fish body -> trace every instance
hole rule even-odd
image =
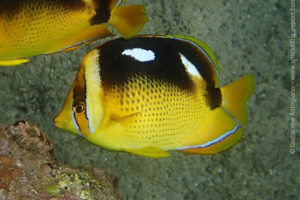
[[[142,27],[144,23],[148,20],[143,6],[138,5],[126,6],[118,6],[123,1],[111,0],[0,0],[0,66],[11,66],[27,62],[29,57],[41,54],[46,54],[67,51],[77,48],[79,45],[88,43],[98,38],[108,36],[112,34],[108,28],[107,23],[112,25],[123,37],[128,38],[134,36]]]
[[[191,37],[181,36],[149,36],[136,37],[126,40],[121,38],[110,41],[94,49],[85,56],[74,81],[63,108],[54,121],[56,126],[84,136],[90,142],[112,150],[125,151],[144,156],[155,157],[161,157],[168,156],[167,150],[175,150],[189,153],[214,154],[227,149],[239,141],[243,133],[241,125],[247,123],[246,103],[253,89],[254,81],[251,75],[246,76],[224,87],[219,88],[219,68],[215,58],[209,47],[199,40]]]

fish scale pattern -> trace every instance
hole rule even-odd
[[[197,78],[195,78],[193,90],[183,90],[170,83],[151,79],[146,76],[134,75],[120,88],[114,86],[106,89],[106,101],[111,103],[110,107],[114,109],[113,113],[119,113],[120,116],[128,116],[128,120],[124,120],[123,124],[126,129],[126,133],[130,137],[147,146],[156,145],[169,146],[167,147],[177,146],[183,142],[184,138],[188,138],[188,134],[195,134],[195,132],[208,109],[207,103],[203,94],[205,94],[205,82]]]
[[[69,3],[68,6],[72,9],[67,9],[65,4],[56,0],[52,1],[29,1],[31,2],[25,1],[18,4],[18,12],[6,12],[1,14],[0,27],[3,31],[0,39],[0,43],[5,43],[4,48],[0,48],[0,56],[4,58],[12,58],[24,56],[24,49],[30,49],[30,52],[27,52],[28,55],[33,55],[42,52],[51,52],[53,47],[48,43],[55,45],[61,43],[74,35],[78,34],[89,26],[89,19],[94,13],[93,7],[83,4],[82,6]]]

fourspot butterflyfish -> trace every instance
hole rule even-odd
[[[120,0],[0,0],[0,66],[12,66],[27,62],[29,57],[41,54],[46,54],[67,51],[75,49],[80,45],[88,43],[96,39],[108,36],[112,34],[107,25],[108,23],[113,27],[125,38],[130,38],[138,33],[148,19],[144,7],[140,5],[118,6],[123,2]]]
[[[136,37],[126,40],[119,38],[103,44],[89,52],[83,60],[64,105],[61,111],[54,120],[55,126],[83,136],[92,143],[111,150],[124,151],[148,157],[160,157],[169,156],[168,150],[175,150],[187,153],[215,154],[229,148],[238,142],[243,135],[242,125],[247,123],[247,111],[246,104],[254,88],[254,80],[252,75],[247,75],[228,85],[219,88],[219,68],[215,57],[209,47],[201,41],[191,37],[175,35],[171,36],[154,36],[149,35]]]

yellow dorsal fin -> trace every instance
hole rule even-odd
[[[125,151],[135,154],[148,157],[156,158],[163,157],[167,157],[171,155],[167,152],[156,147],[154,147],[148,146],[150,147],[138,148],[139,149],[124,148],[124,152]]]
[[[254,88],[254,79],[252,75],[248,75],[239,79],[232,83],[221,88],[222,96],[222,107],[223,107],[227,110],[242,123],[245,125],[247,124],[247,111],[246,104]]]

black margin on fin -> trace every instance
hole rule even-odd
[[[209,108],[214,109],[221,106],[222,100],[221,92],[219,88],[215,88],[208,85],[207,85],[206,89],[208,93],[206,96],[207,98],[208,103],[207,101],[207,104],[211,107]]]

